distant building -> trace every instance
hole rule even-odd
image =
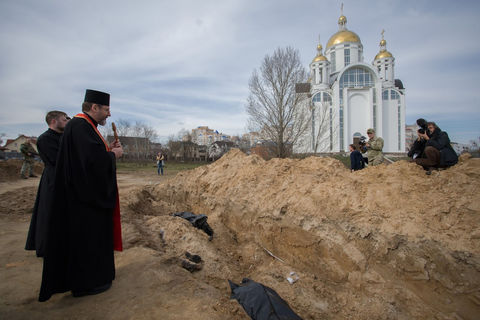
[[[247,141],[249,142],[249,146],[252,147],[262,140],[260,137],[260,134],[257,132],[250,132],[242,135],[242,140]]]
[[[140,137],[123,136],[119,136],[119,140],[122,145],[123,151],[123,159],[154,159],[156,154],[162,150],[161,144],[151,142],[148,138]],[[114,140],[114,136],[107,136],[106,140],[110,143]]]
[[[179,161],[207,161],[207,147],[203,145],[199,145],[191,141],[169,141],[169,148],[168,153],[169,159]]]
[[[192,129],[191,134],[191,141],[199,145],[209,145],[216,141],[230,141],[231,137],[229,136],[212,129],[208,128],[208,126],[200,126],[195,129]]]
[[[37,151],[36,140],[37,142],[37,137],[32,137],[26,136],[22,134],[23,135],[18,135],[20,136],[15,139],[8,139],[4,147],[4,152],[16,152],[21,153],[20,148],[23,143],[25,143],[28,139],[32,139],[33,141],[32,145],[35,150]]]
[[[310,64],[310,76],[307,83],[297,83],[296,91],[299,96],[305,98],[300,112],[310,116],[310,128],[294,146],[294,153],[327,152],[345,152],[356,137],[366,135],[367,128],[375,128],[377,136],[384,138],[384,152],[405,152],[405,89],[402,82],[394,76],[395,58],[386,48],[387,43],[382,34],[379,51],[371,63],[365,63],[363,53],[363,45],[358,35],[346,28],[347,18],[342,14],[338,20],[339,31],[331,36],[327,43],[324,56],[322,44],[318,44],[317,48],[318,52]]]

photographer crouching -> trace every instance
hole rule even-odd
[[[427,126],[427,122],[425,119],[419,118],[421,119],[417,119],[416,124],[420,127],[417,131],[417,138],[411,146],[409,151],[408,153],[408,157],[412,158],[412,162],[417,158],[425,158],[425,154],[424,153],[426,140],[423,138],[423,134],[427,134],[430,138],[430,133],[428,130]]]
[[[458,156],[451,146],[448,134],[440,129],[434,122],[427,122],[427,131],[418,131],[419,140],[424,140],[425,149],[424,149],[422,157],[415,157],[414,160],[417,164],[422,166],[427,171],[426,174],[430,176],[432,169],[446,168],[455,165],[458,161]]]

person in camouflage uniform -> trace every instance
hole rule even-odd
[[[383,155],[382,148],[383,150],[384,140],[380,137],[376,137],[375,135],[375,131],[372,127],[367,130],[367,134],[369,138],[368,142],[366,143],[368,160],[368,164],[373,166],[381,164],[383,161]]]
[[[20,150],[24,157],[23,166],[22,164],[21,173],[21,178],[26,179],[27,179],[26,172],[29,171],[29,177],[36,177],[33,173],[34,156],[37,154],[31,143],[31,139],[29,139],[24,143],[22,144]]]

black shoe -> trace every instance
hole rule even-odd
[[[89,290],[85,290],[73,291],[72,292],[73,297],[80,297],[88,295],[95,295],[103,292],[109,290],[112,284],[111,282],[108,283],[104,285]]]
[[[21,179],[28,179],[26,176],[22,175],[21,174]]]
[[[33,175],[29,175],[29,177],[36,177],[38,176],[31,174]]]

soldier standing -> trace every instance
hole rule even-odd
[[[372,127],[367,130],[367,134],[369,138],[368,142],[366,143],[368,159],[368,164],[373,166],[381,164],[383,161],[383,154],[382,149],[383,151],[384,140],[380,137],[375,136],[375,131]]]
[[[25,143],[21,144],[20,150],[24,157],[24,159],[21,170],[21,178],[26,179],[27,179],[26,172],[29,171],[29,177],[38,177],[33,174],[33,165],[34,157],[37,153],[31,144],[32,140],[30,137],[29,139],[27,139]]]

